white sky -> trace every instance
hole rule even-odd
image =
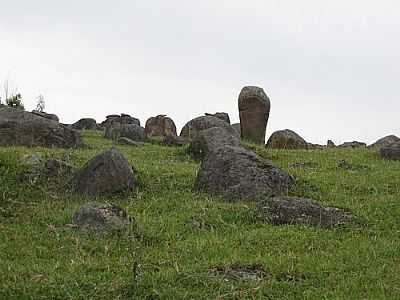
[[[271,99],[272,108],[266,137],[276,130],[288,128],[296,131],[311,143],[324,143],[331,138],[337,143],[354,140],[369,142],[388,134],[400,135],[399,111],[400,47],[400,1],[380,0],[268,0],[198,0],[151,0],[131,1],[71,0],[67,1],[45,0],[0,0],[0,81],[8,77],[17,85],[28,110],[35,108],[35,99],[40,93],[44,94],[48,112],[57,114],[63,123],[72,123],[83,117],[95,117],[99,123],[109,114],[123,112],[139,118],[143,125],[147,118],[159,114],[167,114],[175,120],[179,129],[189,120],[207,112],[225,111],[229,113],[233,122],[238,122],[237,96],[244,85],[262,86]]]

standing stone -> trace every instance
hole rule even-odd
[[[146,134],[150,137],[154,136],[161,137],[172,136],[176,136],[177,132],[176,127],[174,121],[170,118],[164,115],[159,115],[155,117],[153,117],[148,119],[145,126],[145,130]]]
[[[136,184],[136,180],[132,169],[125,157],[116,149],[112,148],[96,156],[86,163],[84,167],[73,176],[72,183],[73,191],[95,196],[96,195],[100,195],[114,193],[134,188]]]
[[[239,96],[238,104],[241,128],[241,135],[242,139],[254,142],[260,144],[265,144],[265,139],[266,129],[270,111],[270,100],[262,88],[252,86],[248,86],[243,88]]]

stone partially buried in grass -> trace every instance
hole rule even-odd
[[[267,223],[278,225],[288,224],[301,225],[317,226],[326,228],[335,227],[349,223],[354,219],[353,215],[345,210],[333,207],[325,207],[318,203],[309,199],[296,197],[273,197],[258,203],[258,212],[260,217]]]
[[[84,167],[75,174],[72,180],[73,191],[94,196],[96,195],[109,194],[129,190],[135,188],[136,182],[134,172],[126,159],[117,149],[113,148],[96,156],[86,163]]]
[[[73,225],[79,229],[83,230],[106,231],[118,231],[126,229],[129,225],[130,221],[126,211],[119,207],[109,203],[90,202],[78,208],[74,214],[72,219]]]

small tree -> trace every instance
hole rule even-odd
[[[41,93],[36,99],[37,100],[36,111],[40,112],[44,112],[45,108],[45,104],[44,97]]]

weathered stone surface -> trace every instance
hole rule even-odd
[[[96,156],[86,163],[84,167],[75,174],[72,180],[72,189],[76,192],[92,195],[99,195],[119,192],[131,189],[135,187],[136,181],[134,173],[128,162],[122,154],[117,149],[113,148]]]
[[[275,149],[308,149],[308,143],[299,135],[293,131],[288,129],[284,129],[286,130],[282,130],[274,132],[269,139],[267,143],[267,147]]]
[[[190,145],[188,150],[191,155],[196,159],[203,159],[210,151],[215,151],[221,147],[228,145],[233,146],[242,146],[239,138],[226,130],[225,128],[219,127],[214,127],[202,131],[196,136],[195,136]]]
[[[236,132],[239,137],[241,136],[241,127],[240,123],[234,123],[236,124],[232,124],[231,126]]]
[[[243,147],[227,146],[223,146],[214,151],[209,152],[202,162],[195,184],[195,191],[204,191],[215,196],[220,196],[227,201],[252,200],[257,200],[286,193],[290,184],[293,182],[293,178],[286,172],[274,166],[271,162],[264,159],[253,152]]]
[[[109,203],[90,202],[84,205],[77,209],[73,216],[72,221],[77,228],[81,230],[89,230],[102,232],[107,231],[118,231],[122,230],[127,229],[130,223],[129,218],[125,210],[119,207]]]
[[[214,127],[221,127],[226,129],[226,130],[234,135],[236,135],[236,131],[226,122],[220,119],[213,116],[203,116],[194,119],[188,122],[182,129],[180,135],[183,139],[189,140],[193,139],[200,131]]]
[[[91,118],[82,118],[75,123],[71,125],[72,128],[78,130],[97,130],[97,124],[95,119]]]
[[[145,131],[147,136],[149,137],[153,137],[153,136],[157,137],[176,136],[177,132],[176,127],[174,121],[170,118],[164,115],[159,115],[155,117],[153,117],[148,119],[145,126]]]
[[[141,126],[140,121],[139,119],[129,116],[131,115],[125,114],[121,114],[120,121],[121,124],[131,124],[139,126]]]
[[[130,124],[136,125],[140,127],[140,120],[131,116],[126,114],[117,115],[113,114],[115,115],[109,115],[107,116],[105,121],[104,121],[99,125],[103,128],[105,128],[105,136],[106,138],[110,138],[113,128],[117,127],[121,125]]]
[[[294,197],[274,197],[265,200],[258,203],[258,211],[259,215],[265,222],[277,225],[290,224],[304,225],[324,227],[333,227],[343,225],[353,220],[352,214],[342,209],[331,207],[325,207],[320,204],[309,199]]]
[[[327,143],[327,148],[335,148],[336,147],[335,143],[331,140],[328,140]]]
[[[118,139],[118,143],[120,144],[133,146],[137,147],[145,145],[145,143],[141,142],[137,142],[125,137],[121,137]]]
[[[44,112],[41,112],[34,110],[31,112],[36,115],[53,121],[58,122],[59,122],[59,119],[57,115],[53,114],[49,114]]]
[[[116,141],[121,137],[125,137],[129,139],[137,142],[141,142],[146,140],[146,136],[144,128],[135,124],[128,124],[114,123],[106,127],[105,133],[105,137]]]
[[[398,142],[400,142],[400,138],[394,135],[389,135],[378,140],[374,143],[368,146],[368,148],[372,149],[376,149],[378,150],[382,147],[388,146],[391,144]]]
[[[183,146],[188,144],[189,142],[189,141],[179,136],[170,136],[172,135],[164,137],[164,138],[162,142],[164,145],[169,146]]]
[[[241,128],[241,138],[256,143],[265,144],[265,139],[266,129],[269,117],[270,109],[270,100],[262,88],[252,86],[248,86],[243,88],[239,96],[238,103]]]
[[[28,146],[61,147],[76,147],[84,145],[78,132],[49,119],[39,116],[35,114],[8,107],[0,107],[0,146],[11,146],[15,145]]]
[[[209,116],[213,116],[218,118],[228,123],[229,125],[230,123],[230,118],[228,113],[222,112],[218,112],[213,114],[207,113],[204,115]]]
[[[379,151],[380,157],[384,159],[395,160],[400,160],[400,142],[396,142],[396,143],[389,144],[391,145],[381,147]]]
[[[353,142],[346,142],[338,146],[338,147],[345,148],[355,148],[366,147],[366,143],[355,141],[351,141]]]

